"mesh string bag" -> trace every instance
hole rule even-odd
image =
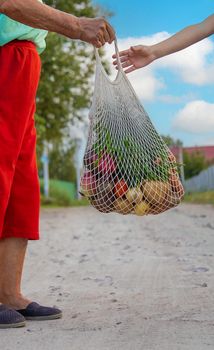
[[[178,165],[174,156],[154,127],[148,115],[136,95],[121,66],[117,45],[115,41],[115,47],[118,63],[118,71],[115,81],[110,80],[103,66],[97,49],[95,49],[96,61],[96,69],[95,86],[92,104],[89,114],[90,121],[88,139],[83,161],[83,171],[80,184],[80,193],[89,199],[90,203],[98,210],[103,213],[116,212],[122,214],[134,214],[139,215],[158,214],[178,205],[184,194],[184,190],[179,178]]]

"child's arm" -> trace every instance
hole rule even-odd
[[[0,12],[8,16],[17,21],[33,27],[59,33],[73,39],[79,39],[92,44],[97,47],[104,45],[106,41],[110,43],[114,40],[115,35],[113,29],[104,18],[87,18],[83,17],[79,18],[67,13],[55,9],[36,0],[15,0],[17,1],[9,0],[0,0]]]
[[[149,64],[153,61],[161,57],[165,56],[183,49],[209,36],[210,35],[214,34],[214,15],[211,15],[202,22],[198,24],[189,26],[177,33],[171,37],[157,44],[150,46],[146,46],[142,45],[131,47],[130,49],[120,52],[120,55],[123,68],[127,68],[124,72],[128,73],[145,66]],[[117,66],[117,61],[112,62]],[[117,58],[114,54],[112,58]]]

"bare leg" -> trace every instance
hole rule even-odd
[[[0,240],[0,303],[15,309],[24,309],[31,301],[22,296],[21,291],[21,283],[23,267],[28,240],[21,238],[8,238]]]

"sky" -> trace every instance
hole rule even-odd
[[[133,87],[159,133],[181,139],[185,146],[204,145],[214,145],[214,35],[188,48],[179,52],[160,59],[147,66],[128,75]],[[140,44],[150,45],[162,41],[188,25],[200,22],[214,12],[214,0],[176,0],[172,1],[166,0],[157,1],[153,0],[93,0],[94,3],[102,6],[114,14],[109,21],[116,30],[119,48],[121,50]],[[114,47],[107,44],[105,48],[107,58],[111,64],[111,57]]]

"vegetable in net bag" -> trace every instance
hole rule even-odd
[[[148,115],[141,104],[121,66],[116,41],[115,46],[118,63],[118,73],[114,82],[110,80],[103,66],[97,48],[96,51],[96,70],[95,87],[92,105],[89,114],[90,122],[88,140],[84,158],[84,164],[80,187],[81,194],[86,197],[95,208],[104,213],[115,212],[122,214],[134,214],[139,215],[158,214],[178,205],[185,192],[178,176],[178,168],[175,158],[161,137],[155,129]]]

